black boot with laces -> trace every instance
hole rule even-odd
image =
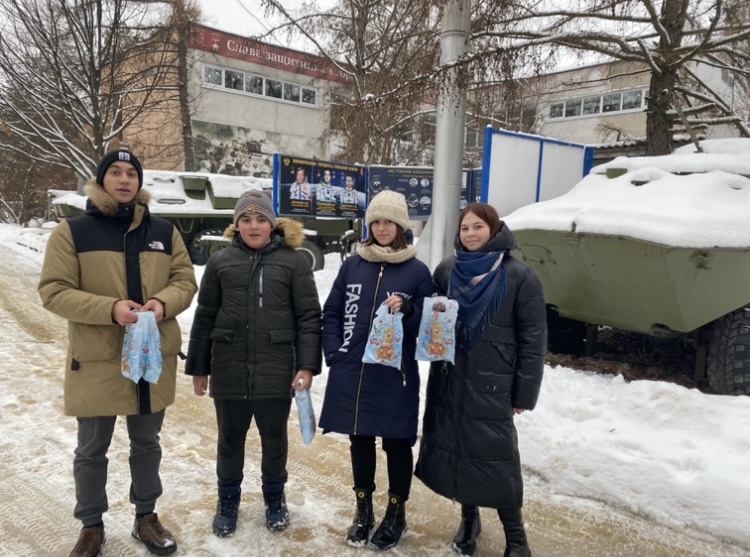
[[[232,536],[236,529],[238,514],[238,510],[241,498],[241,488],[237,486],[221,486],[219,489],[219,495],[215,514],[212,525],[213,533],[217,536],[223,538]]]
[[[372,489],[367,489],[355,488],[357,508],[356,514],[352,524],[347,533],[346,541],[350,546],[361,547],[367,544],[370,531],[374,525],[374,515],[372,501]]]
[[[370,546],[378,550],[387,550],[396,546],[403,534],[407,531],[407,527],[405,519],[405,500],[399,496],[393,494],[389,494],[389,501],[384,518],[370,540]]]

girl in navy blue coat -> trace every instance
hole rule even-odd
[[[330,369],[320,423],[325,433],[336,432],[349,435],[357,513],[346,537],[347,544],[364,547],[374,524],[372,498],[376,468],[375,437],[381,437],[388,464],[389,498],[384,518],[370,541],[370,545],[382,551],[394,547],[406,529],[405,506],[411,490],[413,459],[412,448],[417,438],[420,380],[414,356],[423,300],[433,293],[431,274],[426,265],[415,258],[417,249],[409,243],[412,234],[408,229],[408,209],[404,195],[387,189],[373,198],[366,212],[366,222],[370,233],[357,255],[347,259],[342,266],[323,309],[323,349],[326,362]],[[375,312],[384,301],[392,310],[402,312],[404,331],[401,369],[376,364],[363,364],[362,359]]]

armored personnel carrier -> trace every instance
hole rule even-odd
[[[151,194],[150,213],[172,222],[180,233],[189,251],[193,264],[204,265],[211,254],[227,245],[227,241],[222,236],[226,227],[232,223],[234,206],[241,193],[252,188],[272,191],[272,180],[249,177],[238,177],[219,174],[176,172],[144,170],[144,187]],[[307,255],[313,270],[323,269],[325,253],[338,252],[343,259],[360,239],[361,224],[353,220],[304,218],[306,240],[300,248]],[[81,214],[85,211],[87,197],[74,192],[50,191],[50,206],[55,218],[59,220]]]
[[[592,346],[598,326],[607,326],[662,338],[690,335],[698,340],[696,375],[706,375],[713,390],[720,394],[750,395],[750,164],[750,140],[715,140],[702,142],[700,153],[692,145],[666,157],[619,158],[597,167],[566,195],[520,208],[504,219],[518,240],[521,258],[536,270],[543,283],[548,310],[550,346],[553,350]]]

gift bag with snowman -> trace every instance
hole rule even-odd
[[[455,356],[455,328],[459,307],[458,302],[445,297],[425,297],[424,302],[415,357],[418,361],[447,361],[453,364]],[[439,303],[445,306],[445,311],[435,310],[434,306]]]
[[[375,315],[362,360],[363,363],[369,363],[380,364],[400,369],[401,365],[403,338],[403,313],[392,311],[384,302],[378,309]]]

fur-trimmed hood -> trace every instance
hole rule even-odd
[[[119,207],[118,202],[114,199],[97,183],[95,178],[91,178],[84,184],[84,193],[88,196],[90,204],[108,217],[113,217],[117,215]],[[151,197],[149,192],[141,188],[137,193],[133,203],[148,207]]]
[[[276,222],[276,226],[271,233],[272,240],[275,234],[283,238],[283,243],[287,246],[295,249],[301,247],[305,239],[304,228],[302,223],[293,219],[287,218],[278,218]],[[239,230],[233,223],[225,229],[223,236],[228,239],[233,240],[239,236]]]

